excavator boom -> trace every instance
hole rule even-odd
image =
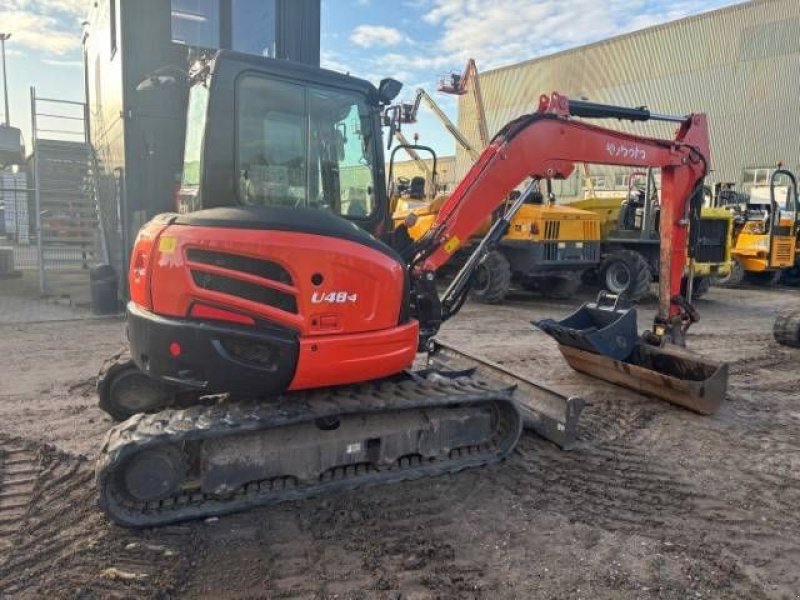
[[[684,219],[689,199],[707,172],[709,156],[708,128],[705,114],[686,116],[673,141],[637,136],[570,119],[570,105],[581,109],[586,103],[574,103],[561,95],[542,96],[538,112],[514,120],[501,129],[440,209],[431,231],[420,244],[429,248],[419,267],[422,271],[437,271],[480,225],[525,178],[566,179],[579,162],[632,167],[658,167],[662,169],[662,222],[672,224],[662,232],[662,283],[660,310],[665,317],[677,313],[678,308],[670,307],[670,298],[679,292],[686,252],[686,237],[688,222]],[[629,118],[637,115],[624,108],[615,113],[609,106],[609,113],[590,112],[612,118]]]

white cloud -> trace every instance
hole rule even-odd
[[[52,66],[67,67],[83,67],[83,62],[79,60],[69,60],[49,59],[45,58],[40,60],[41,62]]]
[[[71,15],[81,17],[87,15],[90,3],[85,0],[38,0],[37,4],[42,12],[53,11],[58,11],[71,14]]]
[[[320,60],[320,66],[323,68],[343,73],[347,73],[352,72],[351,67],[343,60],[339,54],[328,49],[323,48],[321,51]]]
[[[392,46],[409,40],[404,34],[396,28],[376,25],[358,25],[352,32],[349,39],[356,45],[366,48],[376,46]]]
[[[476,58],[479,67],[485,69],[513,63],[592,42],[736,2],[733,0],[679,0],[668,4],[643,0],[545,0],[534,2],[530,0],[494,0],[487,2],[476,0],[434,0],[422,20],[442,29],[437,45],[439,60],[448,60],[455,65],[463,65],[468,58]]]
[[[58,55],[62,55],[77,49],[80,45],[80,31],[76,24],[75,30],[64,29],[62,22],[53,16],[25,10],[15,10],[13,11],[0,11],[0,20],[3,30],[11,32],[12,36],[7,45],[18,45],[34,50],[41,50]]]

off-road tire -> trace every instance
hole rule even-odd
[[[778,286],[780,282],[781,272],[780,270],[773,271],[751,272],[746,273],[746,280],[750,283],[767,288],[773,288]]]
[[[692,301],[702,298],[710,289],[712,286],[712,277],[706,276],[699,277],[695,277],[693,282],[692,297]],[[686,287],[687,279],[685,276],[682,281],[681,289],[681,293],[685,298],[687,293]]]
[[[773,331],[774,339],[780,344],[792,347],[800,347],[800,311],[792,311],[778,316],[774,322]]]
[[[576,274],[573,276],[550,276],[542,278],[538,286],[544,296],[553,299],[569,299],[573,297],[581,286],[581,278]]]
[[[511,269],[508,261],[500,251],[493,250],[484,257],[477,267],[471,287],[471,298],[475,301],[486,304],[495,304],[502,303],[509,289],[511,281]]]
[[[715,285],[728,288],[739,286],[743,281],[745,276],[745,272],[740,263],[735,259],[731,261],[730,274],[723,276],[719,276],[715,278]]]
[[[637,252],[625,249],[617,249],[607,255],[601,267],[600,285],[606,290],[612,293],[620,295],[632,301],[638,301],[648,297],[650,293],[650,286],[653,280],[653,276],[649,265],[645,258]],[[627,285],[623,285],[623,273],[627,273]]]

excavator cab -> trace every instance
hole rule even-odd
[[[368,82],[327,71],[273,61],[260,61],[256,65],[244,55],[230,53],[216,59],[213,71],[206,68],[190,87],[183,174],[179,194],[179,214],[192,214],[200,210],[228,208],[249,212],[295,211],[297,215],[317,210],[314,220],[331,221],[338,217],[350,221],[366,232],[377,235],[385,229],[389,216],[383,175],[381,146],[382,134],[380,116],[390,85],[385,83],[377,90]]]

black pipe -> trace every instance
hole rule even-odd
[[[591,118],[614,118],[622,120],[639,121],[648,121],[651,117],[650,111],[646,107],[634,108],[630,108],[584,101],[578,101],[569,99],[569,111],[571,115],[580,117]]]

